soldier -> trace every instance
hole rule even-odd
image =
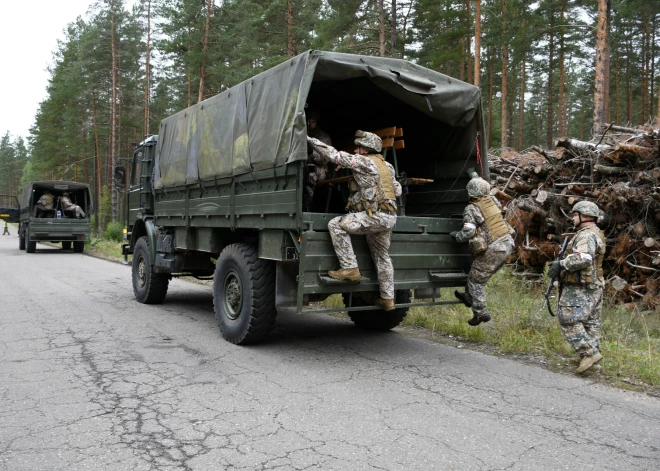
[[[40,197],[35,206],[35,217],[42,217],[42,213],[47,213],[54,210],[53,206],[55,201],[53,195],[49,191],[45,191],[43,195]]]
[[[580,364],[575,373],[582,374],[602,359],[600,351],[600,323],[604,286],[602,264],[605,253],[605,237],[596,224],[600,211],[596,203],[581,200],[572,207],[572,222],[578,230],[568,247],[567,254],[563,259],[552,262],[548,271],[549,276],[560,276],[561,286],[558,315],[560,327],[566,338],[581,358]]]
[[[8,228],[8,224],[7,221],[4,221],[4,227],[3,236],[6,235],[10,235]]]
[[[512,237],[513,229],[503,218],[500,203],[490,195],[490,184],[473,172],[467,186],[470,203],[465,209],[463,215],[464,224],[461,231],[451,233],[459,243],[469,241],[469,249],[474,258],[468,278],[466,293],[455,291],[455,296],[467,306],[472,308],[473,316],[467,323],[472,326],[476,326],[491,319],[490,313],[487,309],[485,287],[488,281],[502,266],[514,247],[514,242]]]
[[[388,253],[391,241],[391,234],[396,221],[396,197],[401,195],[401,185],[396,181],[394,168],[379,153],[382,148],[382,140],[375,134],[358,130],[354,142],[357,146],[355,155],[339,151],[317,139],[308,137],[308,140],[321,157],[339,166],[351,169],[353,174],[348,186],[351,190],[347,207],[351,210],[349,214],[332,219],[327,225],[341,266],[340,270],[328,272],[329,276],[338,280],[358,280],[361,276],[349,234],[365,234],[377,270],[380,288],[380,297],[375,301],[376,305],[387,311],[395,309],[394,294],[394,274],[391,260]]]
[[[84,218],[85,214],[81,207],[75,204],[70,200],[70,196],[69,192],[65,192],[59,197],[59,201],[60,201],[65,211],[75,212],[75,217],[80,218]]]
[[[312,200],[317,183],[325,180],[327,173],[327,162],[312,148],[308,158],[308,179],[306,189],[308,194],[307,203],[307,211],[311,210]],[[308,136],[317,139],[328,146],[332,145],[330,136],[319,127],[318,123],[320,116],[318,112],[310,112],[308,115]]]

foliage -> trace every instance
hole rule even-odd
[[[123,234],[123,223],[116,221],[110,221],[107,225],[104,235],[105,239],[110,241],[121,242]]]

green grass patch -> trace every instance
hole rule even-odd
[[[85,251],[91,254],[101,257],[114,260],[123,260],[123,255],[121,255],[121,242],[110,240],[103,238],[97,238],[93,237],[90,241],[86,242]]]
[[[504,270],[493,277],[487,286],[488,304],[493,320],[476,328],[468,325],[466,321],[472,317],[471,310],[461,305],[412,307],[403,325],[427,328],[431,331],[460,338],[464,341],[481,342],[495,346],[499,352],[509,354],[528,354],[541,355],[554,365],[575,367],[570,360],[575,354],[559,329],[557,320],[548,314],[547,308],[542,308],[544,286],[524,281]],[[624,306],[617,305],[610,299],[605,299],[602,316],[601,345],[603,357],[601,374],[634,383],[641,382],[654,387],[660,386],[660,311],[627,310]],[[453,289],[442,289],[441,299],[454,299]]]

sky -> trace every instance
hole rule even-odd
[[[46,69],[53,61],[52,54],[57,48],[57,40],[65,37],[63,32],[68,23],[75,21],[78,16],[84,16],[88,8],[95,0],[31,0],[27,3],[13,0],[0,0],[2,12],[0,16],[0,42],[2,49],[0,53],[2,70],[0,74],[0,136],[8,131],[14,139],[18,136],[27,138],[40,102],[45,99],[49,75]]]

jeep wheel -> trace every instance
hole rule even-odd
[[[391,329],[399,325],[407,315],[409,308],[398,308],[391,311],[387,311],[378,308],[374,310],[364,311],[349,311],[348,315],[357,327],[364,329],[386,331]],[[363,295],[354,292],[352,301],[353,307],[373,305],[375,300],[379,295],[376,293],[364,293]],[[410,303],[411,294],[410,290],[397,290],[395,293],[395,303],[399,304],[404,303]],[[344,305],[348,306],[348,294],[344,293],[342,296],[344,300]]]
[[[82,253],[84,250],[84,246],[85,242],[83,241],[74,241],[73,244],[73,251],[76,253]]]
[[[70,250],[71,248],[71,241],[63,241],[62,244],[62,249],[65,250]]]
[[[264,338],[274,327],[277,312],[275,306],[275,266],[273,262],[258,258],[256,246],[239,243],[227,246],[221,253],[217,261],[214,279],[214,308],[217,321],[223,336],[227,341],[239,345],[255,343]]]
[[[138,302],[146,304],[157,304],[162,303],[167,293],[169,281],[169,274],[154,273],[152,264],[150,259],[148,238],[146,236],[139,239],[135,246],[132,264],[132,281],[135,296]],[[74,245],[74,251],[76,246]]]

